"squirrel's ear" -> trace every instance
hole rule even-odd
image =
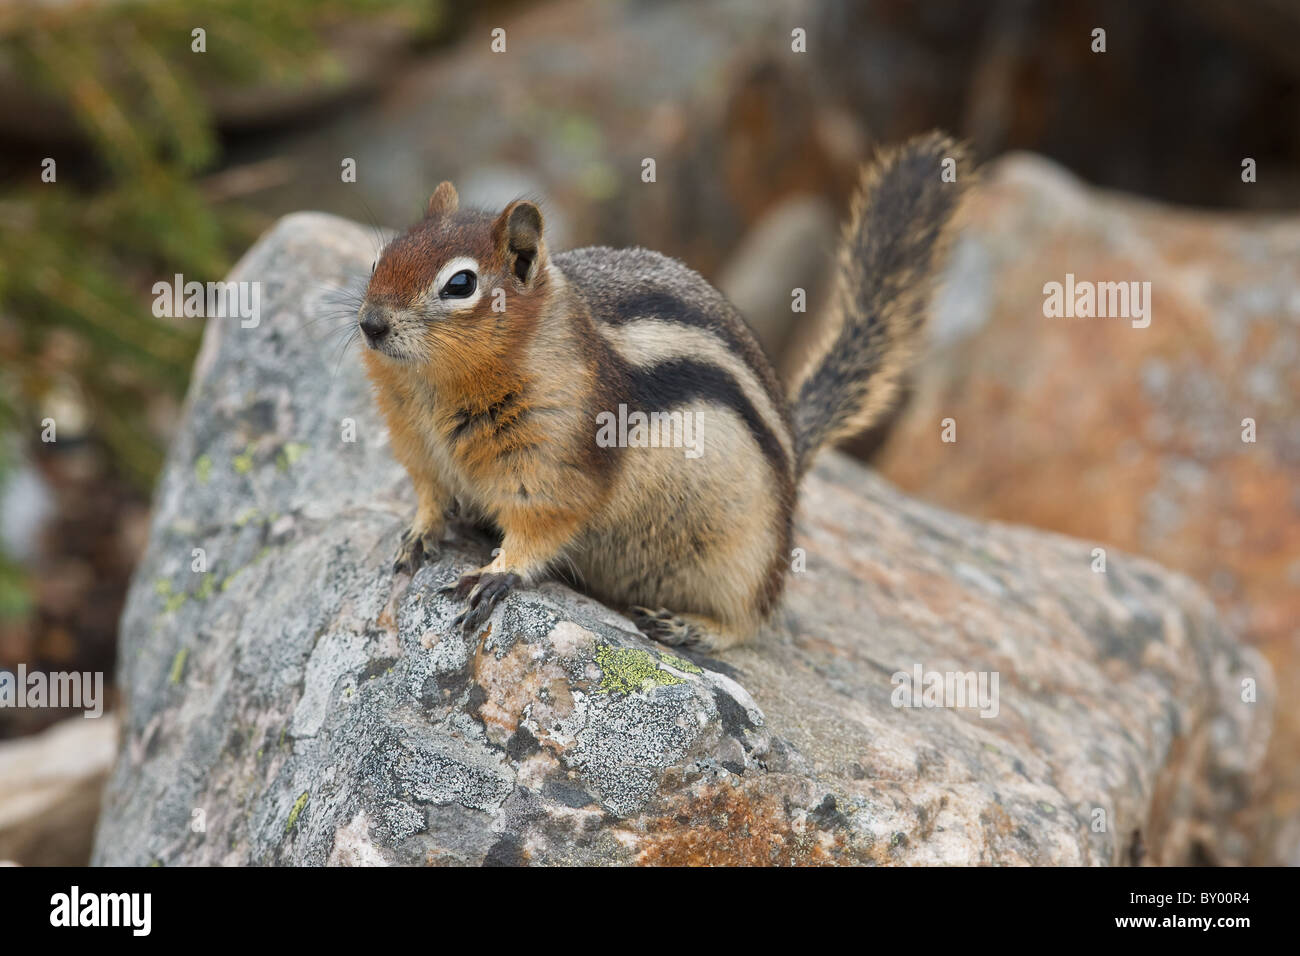
[[[503,253],[512,272],[525,285],[535,277],[543,248],[542,240],[543,220],[540,210],[534,203],[526,200],[516,200],[507,206],[494,224],[493,233],[499,247]]]
[[[450,215],[457,211],[459,201],[456,189],[450,181],[443,181],[438,185],[428,201],[426,212],[426,218],[431,218]]]

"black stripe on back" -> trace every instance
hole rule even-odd
[[[664,290],[648,289],[621,295],[613,300],[610,308],[603,310],[598,318],[607,324],[619,326],[635,321],[647,319],[681,324],[700,329],[718,336],[733,354],[739,356],[754,373],[759,384],[769,395],[779,412],[786,400],[773,379],[770,363],[752,337],[723,319]]]
[[[746,425],[760,449],[778,475],[788,475],[792,466],[776,436],[758,413],[737,382],[729,373],[713,364],[686,358],[677,358],[647,366],[626,365],[624,371],[624,390],[618,398],[628,404],[629,411],[666,412],[695,400],[704,400],[724,406],[735,412]]]

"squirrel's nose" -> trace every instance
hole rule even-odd
[[[371,345],[377,345],[385,338],[390,329],[389,323],[380,310],[368,305],[362,312],[360,320],[360,327]]]

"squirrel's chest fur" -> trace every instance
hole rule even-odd
[[[484,516],[495,519],[504,507],[543,507],[571,499],[572,490],[565,474],[589,472],[591,463],[584,453],[581,394],[575,394],[575,383],[541,379],[530,373],[526,360],[509,367],[504,362],[494,376],[486,371],[464,383],[433,382],[421,369],[381,369],[376,393],[388,424],[395,456],[410,469],[429,466],[457,499]]]

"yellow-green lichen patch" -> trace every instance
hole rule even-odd
[[[184,669],[188,653],[188,648],[181,648],[174,657],[169,679],[172,684],[180,684]]]
[[[286,471],[296,463],[309,446],[303,443],[289,442],[282,447],[277,457],[277,469],[283,472]]]
[[[663,663],[677,670],[687,673],[699,675],[703,673],[702,669],[689,661],[683,659],[669,654],[663,654],[661,659]]]
[[[287,833],[294,827],[302,811],[305,807],[309,798],[309,792],[304,791],[296,801],[291,810],[286,824],[285,831]]]
[[[252,470],[254,463],[253,455],[255,447],[250,444],[243,453],[235,457],[233,461],[233,467],[238,474],[245,475]]]
[[[188,599],[188,595],[183,592],[175,591],[170,581],[164,578],[155,580],[154,587],[155,593],[163,599],[163,613],[173,613],[183,606]]]
[[[195,461],[195,471],[196,477],[200,484],[207,484],[210,479],[212,470],[212,461],[209,455],[203,454]]]
[[[220,590],[224,592],[229,589],[240,575],[266,558],[271,552],[270,546],[263,546],[253,558],[245,565],[236,569],[221,582],[220,586]]]
[[[200,600],[205,600],[211,596],[215,590],[216,586],[216,582],[215,575],[208,573],[204,573],[202,581],[195,597]]]
[[[684,683],[682,678],[660,667],[658,659],[647,651],[631,648],[616,648],[602,643],[597,648],[595,661],[602,673],[600,684],[600,693],[618,692],[630,694],[651,686],[667,686]]]

